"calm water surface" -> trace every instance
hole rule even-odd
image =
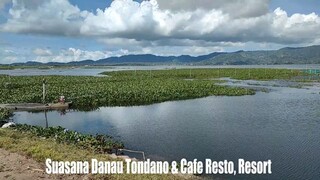
[[[194,66],[166,65],[161,66],[109,66],[93,68],[64,68],[42,69],[24,69],[4,70],[0,70],[0,74],[3,74],[15,76],[22,76],[45,75],[53,75],[76,76],[95,76],[99,75],[99,73],[107,71],[111,71],[134,70],[150,70],[169,69],[196,68],[271,68],[294,69],[306,69],[304,68],[313,69],[320,69],[320,65],[235,65],[213,66]]]
[[[124,107],[107,107],[91,112],[69,112],[65,115],[61,115],[57,112],[48,112],[48,126],[62,126],[66,128],[92,134],[100,133],[109,134],[123,141],[127,148],[144,151],[148,158],[156,160],[179,160],[183,158],[202,160],[208,158],[215,160],[232,160],[236,162],[240,157],[249,160],[272,160],[272,175],[263,176],[218,176],[223,179],[319,179],[320,175],[320,104],[319,85],[305,89],[269,86],[273,90],[268,93],[259,92],[252,96],[230,97],[210,97],[192,100],[168,102],[146,106]],[[42,126],[46,125],[44,113],[33,113],[21,112],[16,114],[14,118],[14,122]]]

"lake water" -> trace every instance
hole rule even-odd
[[[48,126],[62,126],[69,129],[91,134],[101,133],[111,135],[124,142],[125,146],[129,149],[145,151],[147,157],[156,160],[178,160],[182,158],[203,160],[207,158],[215,160],[232,160],[236,163],[239,158],[250,160],[272,160],[272,175],[232,176],[212,176],[225,179],[319,179],[320,171],[320,84],[303,88],[291,88],[254,82],[255,86],[262,86],[270,89],[269,93],[259,92],[252,96],[230,97],[209,97],[191,100],[166,102],[147,106],[121,107],[104,107],[97,111],[89,112],[78,112],[70,111],[63,115],[58,112],[48,112]],[[14,122],[35,125],[46,126],[44,113],[38,113],[18,112],[14,117]]]
[[[98,76],[102,72],[107,71],[111,71],[134,70],[150,70],[169,69],[196,68],[271,68],[294,69],[320,69],[320,65],[235,65],[213,66],[190,66],[168,65],[164,65],[162,66],[109,66],[93,68],[64,68],[42,69],[24,69],[4,70],[0,70],[0,74],[3,74],[15,76],[22,76],[45,75],[57,75],[80,76]]]

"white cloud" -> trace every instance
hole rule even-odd
[[[52,55],[52,54],[51,50],[47,49],[46,49],[37,48],[33,50],[33,53],[38,56],[48,56]]]
[[[103,10],[98,9],[96,13],[97,14],[89,13],[84,21],[83,25],[81,27],[81,33],[85,35],[107,35],[111,36],[113,35],[127,37],[131,36],[135,38],[139,37],[143,38],[147,38],[147,36],[153,36],[155,29],[157,25],[153,18],[153,7],[152,3],[144,0],[141,4],[137,2],[130,0],[117,0],[112,2],[111,6]]]
[[[108,57],[110,56],[110,52],[94,51],[88,51],[72,48],[68,48],[70,49],[62,50],[56,54],[51,53],[51,50],[50,52],[51,54],[45,52],[43,53],[42,54],[43,50],[39,51],[40,53],[38,53],[34,60],[36,61],[43,62],[68,62],[72,61],[89,60],[96,60]]]
[[[109,7],[92,12],[82,11],[76,6],[70,4],[68,0],[12,0],[13,5],[9,12],[11,16],[6,23],[0,25],[0,31],[7,32],[67,36],[82,36],[96,39],[106,45],[107,52],[95,51],[87,51],[71,48],[55,54],[51,52],[38,52],[38,59],[42,61],[58,61],[62,62],[86,59],[97,59],[114,55],[120,55],[130,53],[148,53],[173,55],[174,54],[186,54],[197,55],[211,51],[221,51],[231,47],[242,47],[246,43],[257,44],[261,43],[280,44],[311,44],[320,42],[320,18],[318,14],[301,14],[297,13],[289,15],[283,10],[279,8],[273,11],[269,11],[270,0],[227,0],[197,0],[154,0],[138,2],[131,0],[114,0]]]
[[[209,2],[205,8],[206,0],[200,1],[159,1],[159,6],[156,0],[144,1],[140,4],[131,0],[116,0],[108,7],[104,11],[99,9],[94,13],[89,13],[81,28],[81,34],[89,36],[97,36],[107,38],[120,38],[141,41],[155,41],[163,39],[180,39],[203,40],[213,42],[266,42],[283,44],[292,43],[301,43],[312,42],[320,37],[318,29],[320,28],[320,18],[316,13],[308,14],[295,14],[288,16],[284,10],[277,9],[273,12],[266,12],[268,0],[258,1],[246,0],[247,6],[242,9],[238,1],[234,3],[218,1],[211,6]],[[226,9],[235,9],[238,8],[237,12],[245,10],[250,15],[238,16],[227,11]],[[255,13],[255,6],[262,8],[261,13]],[[174,5],[184,10],[177,11]],[[167,5],[167,7],[158,8]]]
[[[297,13],[292,15],[293,16],[288,16],[286,12],[283,10],[279,8],[277,8],[274,12],[272,27],[273,29],[275,39],[276,38],[282,39],[283,41],[294,42],[292,43],[307,42],[311,42],[320,39],[320,31],[315,30],[320,28],[320,18],[317,14],[313,13],[309,14],[301,14]]]
[[[78,7],[72,5],[66,0],[12,0],[13,5],[9,11],[10,17],[6,23],[0,26],[0,30],[6,32],[23,33],[40,34],[63,35],[78,35],[81,23],[86,15],[86,11],[81,12]]]

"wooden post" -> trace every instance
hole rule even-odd
[[[47,110],[45,110],[45,116],[46,124],[46,128],[48,128],[48,123],[47,114]]]
[[[47,80],[43,79],[43,99],[42,100],[45,105],[46,91],[46,81]]]

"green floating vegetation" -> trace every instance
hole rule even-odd
[[[176,69],[160,70],[156,70],[148,71],[150,70],[136,71],[122,71],[104,72],[101,74],[108,75],[114,77],[124,78],[124,77],[128,78],[129,77],[144,78],[148,77],[157,78],[168,78],[191,79],[204,79],[217,78],[228,77],[233,79],[246,80],[269,80],[282,79],[286,80],[291,79],[295,77],[302,76],[308,76],[308,74],[300,70],[286,69],[277,69],[255,68],[213,68],[209,69]]]
[[[120,142],[115,140],[110,136],[104,135],[98,135],[98,134],[94,136],[92,135],[83,134],[60,127],[61,126],[55,127],[43,128],[38,126],[34,126],[23,124],[18,124],[12,128],[20,132],[29,132],[38,137],[47,138],[51,138],[53,139],[59,143],[65,143],[75,145],[82,149],[84,149],[92,151],[98,153],[112,153],[113,151],[117,152],[118,149],[124,148],[124,144]]]
[[[11,70],[16,69],[14,67],[6,65],[0,65],[0,70]]]
[[[217,85],[217,80],[212,79],[224,77],[229,77],[235,79],[271,80],[276,79],[291,79],[298,76],[305,76],[303,72],[298,70],[276,69],[170,69],[166,70],[161,70],[121,71],[108,72],[102,73],[109,76],[100,77],[84,76],[86,77],[72,76],[0,76],[0,103],[42,103],[42,81],[46,78],[47,85],[46,102],[52,102],[57,101],[58,97],[62,95],[66,96],[66,101],[72,101],[75,109],[86,110],[91,110],[103,106],[120,106],[143,105],[174,100],[180,100],[197,98],[215,95],[216,96],[232,96],[251,95],[256,94],[254,90],[237,87],[230,87]]]

